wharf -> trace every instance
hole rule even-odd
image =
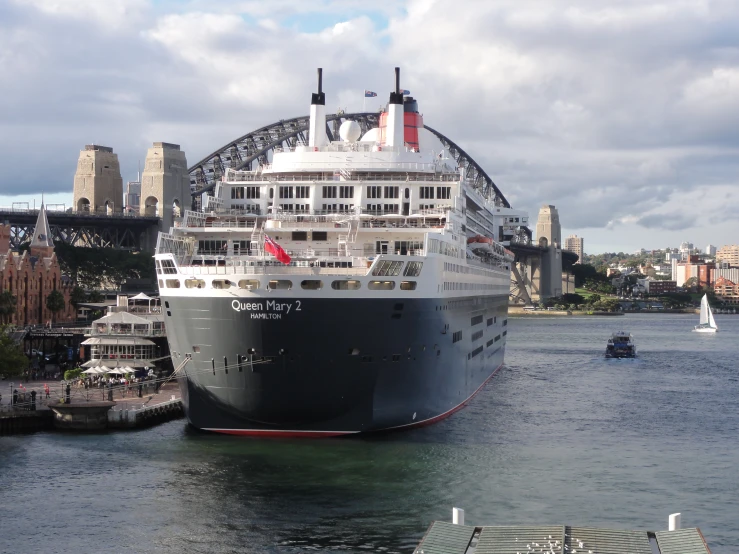
[[[711,554],[700,529],[696,528],[654,531],[618,530],[613,529],[567,526],[469,526],[437,521],[430,526],[413,554],[507,554],[542,553],[567,554],[571,553],[620,554]]]
[[[4,404],[0,406],[0,435],[20,434],[44,430],[101,431],[109,429],[135,429],[154,425],[183,417],[183,406],[178,387],[174,382],[165,383],[156,393],[142,395],[140,399],[133,390],[127,391],[123,389],[115,391],[113,401],[103,400],[104,390],[85,391],[75,390],[70,396],[70,402],[60,402],[61,395],[55,395],[47,401],[38,389],[36,406],[32,409],[29,403],[14,407]],[[32,385],[28,390],[36,390]]]

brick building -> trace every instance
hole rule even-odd
[[[739,286],[725,277],[719,277],[716,281],[714,287],[714,292],[719,299],[726,303],[739,304]]]
[[[10,225],[0,225],[0,281],[3,291],[9,291],[16,299],[16,313],[4,318],[5,322],[21,326],[39,324],[43,325],[52,321],[57,322],[74,321],[76,314],[70,302],[71,284],[62,276],[61,269],[55,253],[45,208],[42,204],[29,250],[20,254],[11,250],[10,243]],[[65,308],[53,315],[46,305],[46,299],[53,290],[59,290],[65,298]]]

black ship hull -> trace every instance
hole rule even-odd
[[[167,297],[165,306],[167,331],[175,367],[191,357],[177,375],[189,423],[200,429],[231,434],[274,436],[327,436],[376,431],[434,423],[465,405],[503,364],[507,324],[507,297],[473,296],[451,300],[433,299],[333,299],[327,298],[234,300],[227,298]]]

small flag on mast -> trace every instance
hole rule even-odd
[[[273,241],[269,236],[265,235],[265,240],[264,247],[266,252],[270,253],[279,261],[286,265],[290,263],[291,258],[280,245]]]
[[[406,96],[410,95],[410,91],[406,89],[403,89],[402,92],[403,95]]]
[[[370,98],[378,96],[376,95],[378,94],[374,92],[369,90],[365,90],[364,93],[364,97],[366,98]]]

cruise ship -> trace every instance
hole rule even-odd
[[[269,162],[249,171],[228,170],[198,211],[185,211],[169,233],[159,233],[155,260],[168,340],[189,423],[202,430],[239,435],[322,437],[407,428],[436,422],[466,405],[503,364],[507,331],[507,309],[513,254],[504,247],[504,229],[520,228],[522,213],[496,204],[493,193],[475,186],[424,125],[417,101],[402,91],[397,67],[394,89],[376,127],[363,134],[358,123],[347,119],[340,127],[340,141],[327,139],[325,97],[319,68],[318,91],[312,94],[308,142],[274,152]]]

